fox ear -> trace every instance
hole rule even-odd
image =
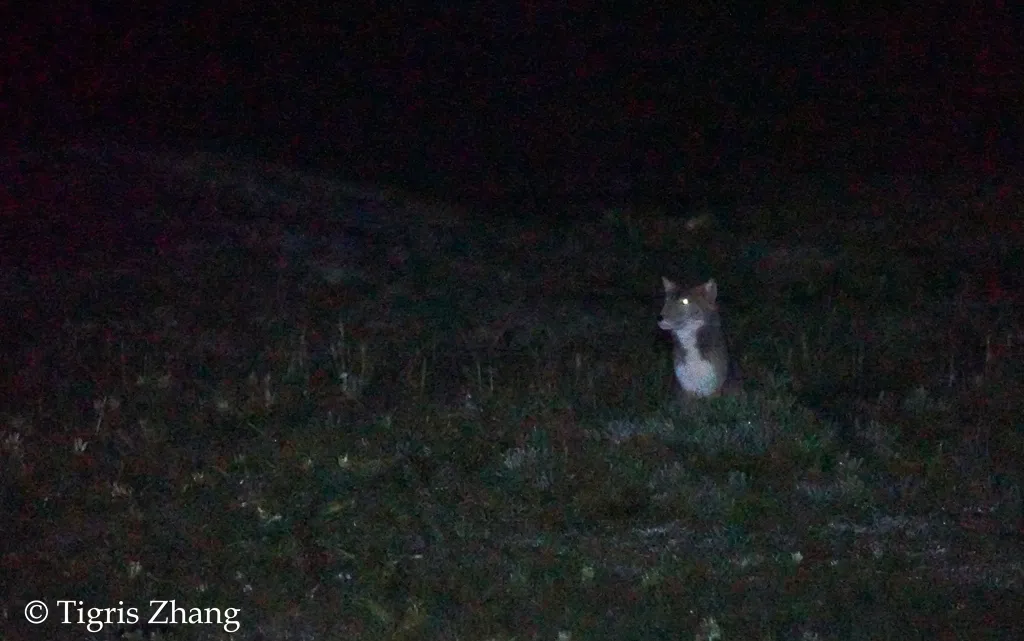
[[[677,285],[672,281],[664,277],[662,277],[663,286],[666,294],[670,294],[674,292],[678,289]]]
[[[717,285],[714,279],[709,279],[703,286],[705,297],[710,303],[714,303],[716,299],[717,295]]]

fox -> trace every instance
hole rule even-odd
[[[714,397],[724,394],[731,395],[739,391],[738,373],[730,356],[717,303],[718,286],[714,279],[688,289],[682,289],[673,281],[662,276],[665,300],[658,322],[660,328],[671,333],[674,346],[673,359],[675,377],[683,399]]]

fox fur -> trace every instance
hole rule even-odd
[[[660,328],[670,333],[674,344],[673,364],[676,381],[683,396],[687,398],[704,398],[737,391],[738,387],[717,303],[718,288],[714,279],[688,289],[682,289],[675,282],[663,277],[665,300],[658,322]]]

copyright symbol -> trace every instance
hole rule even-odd
[[[24,611],[27,621],[33,624],[39,624],[45,621],[48,615],[48,609],[45,603],[39,600],[35,600],[27,604]]]

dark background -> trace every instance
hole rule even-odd
[[[681,204],[728,201],[778,189],[808,176],[957,175],[982,178],[1007,171],[1020,161],[1024,93],[1021,69],[1022,27],[1018,8],[999,2],[929,3],[927,7],[834,9],[772,3],[771,8],[712,3],[657,4],[627,9],[568,2],[453,3],[439,8],[399,7],[400,3],[164,3],[86,9],[25,3],[5,39],[1,115],[12,147],[108,141],[242,150],[296,164],[328,168],[343,177],[389,183],[475,202],[536,207],[593,195],[642,199],[666,194]]]

